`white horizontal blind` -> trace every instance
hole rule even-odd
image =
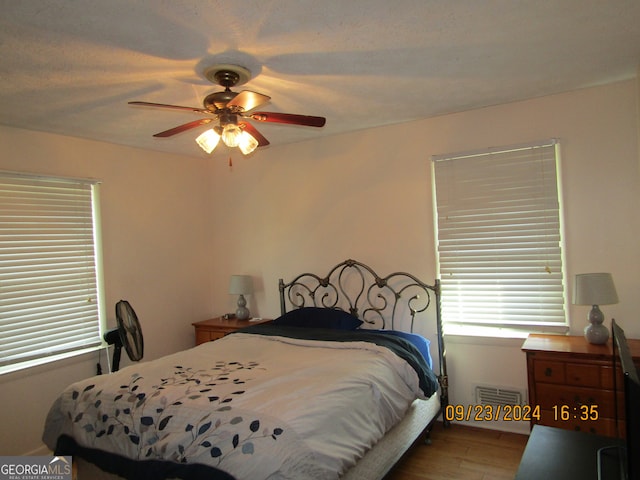
[[[98,187],[91,182],[29,176],[0,172],[0,369],[7,366],[98,345],[101,340],[93,210],[93,190]]]
[[[437,234],[439,263],[442,291],[442,315],[446,333],[470,332],[472,328],[497,333],[496,329],[517,330],[526,332],[557,331],[566,332],[568,328],[565,312],[565,304],[557,166],[557,145],[554,140],[537,144],[465,154],[433,157],[437,213]]]

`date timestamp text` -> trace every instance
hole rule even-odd
[[[454,405],[450,404],[445,407],[445,419],[448,421],[475,421],[479,422],[484,421],[525,421],[540,420],[541,416],[540,406],[520,405],[464,405],[458,404]]]

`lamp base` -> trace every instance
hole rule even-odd
[[[608,341],[609,335],[609,330],[603,324],[604,316],[597,305],[593,305],[592,310],[589,312],[588,319],[590,323],[584,330],[585,339],[592,344],[604,344]]]
[[[585,327],[584,331],[584,335],[587,341],[592,344],[604,344],[608,341],[609,335],[609,331],[604,325],[600,324],[592,324]]]
[[[240,320],[246,320],[250,318],[250,312],[248,308],[246,308],[246,301],[243,295],[241,294],[240,293],[237,303],[236,318]]]

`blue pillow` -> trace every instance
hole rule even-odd
[[[364,330],[370,332],[382,333],[396,336],[405,339],[414,345],[422,354],[427,364],[431,368],[433,368],[431,355],[430,354],[430,340],[418,334],[394,330]]]
[[[348,330],[356,330],[363,322],[352,315],[342,310],[317,307],[303,307],[288,312],[276,319],[272,321],[272,324],[302,327],[321,328]]]

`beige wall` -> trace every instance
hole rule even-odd
[[[97,178],[103,181],[100,187],[104,253],[104,267],[108,326],[115,326],[114,304],[121,299],[127,299],[136,311],[142,325],[145,343],[145,361],[194,345],[192,321],[209,318],[214,313],[211,274],[214,269],[214,260],[210,244],[211,208],[207,161],[150,152],[72,138],[0,127],[0,169],[68,176]],[[44,418],[55,396],[69,383],[95,374],[99,354],[89,354],[77,358],[0,376],[0,394],[2,433],[0,444],[0,454],[23,454],[39,447]],[[123,354],[122,366],[129,363],[127,356]],[[106,372],[105,353],[101,362]]]
[[[640,319],[636,318],[638,303],[636,292],[640,279],[640,213],[640,176],[638,167],[637,92],[634,80],[564,94],[337,136],[263,151],[252,158],[236,160],[231,171],[223,161],[214,164],[212,202],[228,208],[214,208],[214,223],[227,229],[227,235],[214,235],[213,242],[225,255],[218,265],[222,271],[253,274],[264,282],[264,290],[256,295],[258,314],[269,317],[278,313],[277,280],[308,269],[322,269],[353,256],[381,270],[409,270],[428,280],[436,276],[430,169],[430,155],[555,138],[561,142],[567,271],[570,291],[575,273],[612,271],[621,301],[618,305],[603,307],[604,314],[618,318],[631,333],[640,338]],[[588,311],[584,306],[570,306],[573,333],[580,333]],[[226,275],[214,277],[216,305],[230,301],[224,287]]]
[[[404,269],[428,281],[436,277],[430,169],[430,155],[518,143],[554,137],[561,140],[567,263],[570,287],[573,274],[596,271],[613,272],[621,303],[602,308],[608,317],[615,316],[631,336],[640,337],[639,302],[636,291],[640,283],[640,214],[640,178],[638,144],[637,85],[631,81],[575,92],[280,147],[270,147],[246,159],[236,155],[231,170],[225,159],[206,161],[0,127],[0,168],[101,178],[108,306],[123,298],[129,299],[143,322],[148,359],[189,346],[193,340],[190,322],[233,310],[235,299],[227,294],[229,274],[240,273],[254,275],[260,290],[248,300],[253,313],[265,317],[278,315],[277,278],[288,278],[302,271],[322,271],[351,256],[372,266],[381,274]],[[81,362],[67,362],[56,370],[41,368],[30,376],[11,375],[0,378],[3,436],[0,453],[24,453],[38,447],[43,417],[56,392],[71,381],[93,373],[95,357]],[[520,340],[490,340],[449,339],[448,355],[453,403],[473,403],[472,386],[477,383],[526,388],[526,373]],[[585,307],[570,307],[573,334],[579,334],[584,324]],[[25,405],[24,397],[37,398],[36,408]],[[527,425],[508,425],[503,427],[525,431]],[[261,129],[268,136],[268,125]]]
[[[637,86],[633,81],[381,128],[268,150],[250,159],[236,161],[231,172],[221,163],[215,166],[213,201],[215,205],[233,197],[233,208],[215,210],[216,225],[224,225],[234,233],[233,239],[215,236],[216,249],[226,251],[222,271],[253,274],[263,282],[264,290],[251,299],[260,316],[278,315],[277,278],[289,278],[302,271],[322,271],[350,256],[371,265],[381,273],[399,270],[411,271],[427,281],[436,276],[430,169],[429,160],[432,155],[556,138],[561,142],[566,254],[569,302],[574,274],[601,271],[613,272],[621,303],[602,307],[607,318],[615,317],[631,336],[640,337],[639,298],[637,291],[640,284],[640,179],[638,165],[638,145]],[[473,403],[473,385],[477,383],[526,389],[525,359],[520,349],[522,340],[508,340],[449,338],[448,349],[453,403]],[[588,307],[570,305],[571,333],[581,335]],[[217,306],[229,300],[225,290],[226,275],[214,277],[214,294]],[[501,427],[525,432],[528,425],[510,424]]]

